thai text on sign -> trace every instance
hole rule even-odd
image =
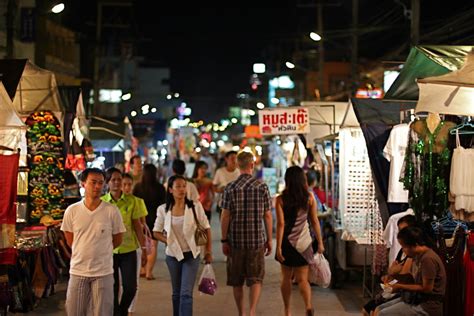
[[[263,135],[298,134],[306,134],[310,132],[309,115],[308,109],[304,107],[293,107],[289,108],[285,108],[268,110],[259,110],[259,121],[260,133]]]

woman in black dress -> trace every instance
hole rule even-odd
[[[311,236],[309,234],[308,217],[318,239],[318,252],[323,253],[324,249],[318,217],[317,204],[312,194],[309,193],[306,177],[303,170],[300,167],[294,166],[287,169],[285,176],[285,180],[286,186],[281,195],[277,197],[276,204],[277,227],[276,232],[277,245],[276,250],[276,260],[280,262],[282,274],[281,283],[281,291],[285,309],[285,315],[290,315],[290,301],[292,284],[291,279],[293,273],[297,282],[307,310],[307,315],[313,315],[314,312],[311,300],[311,289],[308,279],[308,274],[309,268],[308,261],[308,257],[312,258]],[[305,243],[308,245],[300,246]]]
[[[136,184],[133,190],[133,195],[142,198],[145,202],[148,213],[146,217],[146,223],[151,233],[157,214],[157,207],[165,203],[166,192],[163,185],[157,181],[157,168],[152,164],[145,164],[140,182]],[[153,246],[151,251],[148,255],[144,273],[140,274],[150,280],[156,279],[153,275],[153,270],[156,259],[158,242],[153,236]]]

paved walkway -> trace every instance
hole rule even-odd
[[[226,286],[225,258],[221,252],[219,223],[217,217],[212,219],[213,235],[213,251],[215,260],[213,265],[216,275],[218,286],[217,292],[214,296],[204,295],[197,291],[197,285],[194,296],[194,315],[237,315],[231,287]],[[135,315],[172,315],[171,292],[171,284],[167,268],[164,262],[164,246],[160,244],[157,264],[154,269],[156,280],[151,281],[144,279],[140,279],[139,297]],[[362,298],[361,281],[357,280],[344,284],[343,289],[324,289],[317,287],[312,287],[313,304],[317,315],[339,316],[348,315],[360,315],[361,306],[366,299]],[[261,297],[258,309],[258,315],[269,316],[283,315],[283,304],[280,293],[279,284],[280,266],[274,259],[273,255],[266,258],[266,273]],[[64,307],[66,284],[66,280],[58,284],[57,293],[49,298],[42,299],[37,309],[25,315],[50,315],[55,316],[66,315]],[[292,315],[304,315],[304,305],[296,285],[294,285],[292,296]],[[246,295],[246,304],[248,296]]]

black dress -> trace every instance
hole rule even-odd
[[[297,212],[287,209],[283,206],[285,224],[282,242],[282,254],[285,259],[281,264],[290,267],[299,267],[308,265],[307,260],[295,249],[290,241],[292,241],[300,235],[301,229],[303,223],[308,221],[308,210],[301,210]]]

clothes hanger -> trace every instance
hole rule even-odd
[[[458,125],[450,130],[450,134],[456,134],[457,131],[459,135],[464,134],[474,134],[474,123],[472,120],[466,120],[466,121],[459,125]],[[473,128],[473,130],[471,130],[459,131],[466,127],[470,127]]]

